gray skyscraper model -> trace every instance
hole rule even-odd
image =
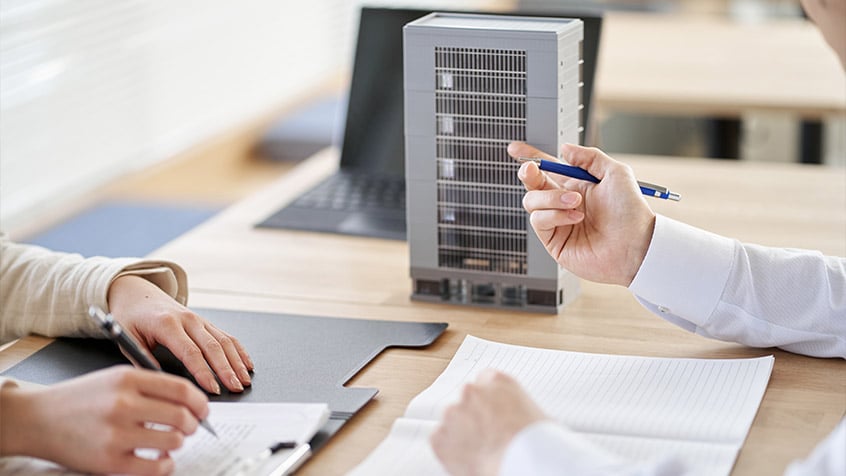
[[[532,230],[521,200],[525,191],[516,174],[519,165],[506,154],[507,143],[516,140],[525,141],[544,151],[559,151],[559,143],[578,143],[581,111],[581,60],[582,22],[577,19],[538,18],[459,14],[433,13],[404,26],[405,148],[408,238],[414,299],[555,313],[578,294],[579,279],[556,265]]]

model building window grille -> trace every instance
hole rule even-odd
[[[407,217],[414,299],[555,312],[578,292],[578,281],[550,258],[531,229],[522,201],[525,190],[516,175],[518,164],[506,154],[511,141],[525,141],[545,150],[557,150],[560,142],[578,142],[579,111],[581,20],[433,13],[406,25],[404,32],[404,56]]]
[[[521,205],[523,190],[514,172],[514,163],[505,152],[509,141],[525,139],[526,117],[526,51],[491,49],[435,47],[435,106],[439,217],[438,224],[439,266],[444,267],[524,274],[526,270],[526,241],[525,214]]]

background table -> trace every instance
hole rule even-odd
[[[389,349],[351,380],[350,385],[379,387],[380,393],[301,469],[301,475],[341,474],[356,465],[379,444],[413,397],[427,387],[446,366],[466,334],[514,344],[589,352],[670,357],[714,358],[776,355],[772,378],[733,473],[737,475],[781,474],[790,460],[803,457],[830,432],[846,411],[846,362],[835,359],[813,359],[773,349],[754,349],[707,339],[686,332],[649,313],[623,288],[583,282],[580,297],[556,316],[414,302],[409,300],[411,285],[406,242],[294,231],[257,229],[252,226],[337,167],[337,152],[330,149],[312,158],[276,182],[154,253],[154,257],[175,260],[187,268],[191,289],[190,303],[195,306],[333,316],[451,323],[445,334],[426,350]],[[666,185],[683,194],[682,202],[649,201],[658,212],[735,238],[769,245],[814,248],[829,254],[846,255],[846,170],[802,165],[711,161],[696,159],[621,156],[640,178]],[[0,353],[0,369],[6,368],[50,340],[30,336]],[[256,362],[256,372],[262,372],[262,362]]]
[[[757,23],[744,23],[724,17],[672,14],[668,15],[607,12],[603,24],[595,94],[598,108],[605,114],[616,111],[737,117],[747,112],[780,112],[815,119],[846,111],[846,75],[836,56],[812,22],[802,19],[771,19]]]

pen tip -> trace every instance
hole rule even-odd
[[[200,420],[200,424],[210,433],[216,438],[219,438],[218,435],[211,425],[208,421],[204,419],[205,420]]]
[[[531,162],[540,163],[541,159],[540,158],[526,157],[517,157],[514,159],[521,163],[526,162]]]

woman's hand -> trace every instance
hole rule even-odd
[[[101,473],[144,474],[158,475],[172,473],[175,464],[168,453],[181,447],[185,436],[193,434],[197,429],[199,419],[205,418],[209,413],[207,396],[187,379],[153,371],[138,369],[128,366],[117,366],[95,372],[48,387],[32,389],[5,387],[0,394],[0,454],[32,456],[52,461],[77,471]],[[160,450],[159,459],[147,459],[136,456],[135,450],[140,448]],[[150,423],[165,425],[151,428]]]
[[[247,352],[237,339],[221,330],[177,302],[154,284],[141,277],[126,275],[115,280],[109,290],[108,301],[111,314],[117,319],[123,328],[151,350],[160,345],[167,347],[186,367],[200,385],[207,391],[214,394],[220,394],[221,390],[215,378],[215,374],[228,390],[239,393],[252,383],[249,372],[255,368]]]

